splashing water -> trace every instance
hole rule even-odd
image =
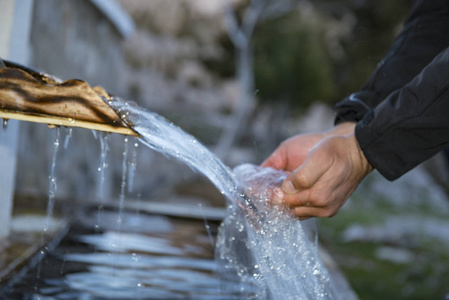
[[[140,141],[152,149],[167,155],[175,157],[206,176],[230,201],[227,217],[223,223],[217,240],[216,257],[220,266],[219,274],[241,285],[241,292],[247,293],[247,299],[339,299],[333,289],[329,275],[319,259],[317,247],[308,238],[302,227],[301,222],[291,216],[284,209],[270,205],[271,194],[287,175],[282,172],[271,169],[245,165],[239,167],[233,172],[206,148],[193,137],[155,113],[150,112],[130,103],[115,99],[109,103],[119,114],[140,136]],[[257,289],[247,288],[249,284]]]
[[[224,271],[222,275],[226,279],[244,283],[243,288],[253,285],[257,286],[257,295],[252,295],[253,299],[338,299],[337,295],[333,288],[328,272],[322,264],[318,255],[317,244],[313,242],[313,237],[308,236],[303,227],[304,222],[299,221],[289,214],[285,207],[277,206],[271,203],[272,193],[276,193],[284,179],[288,176],[283,172],[268,168],[263,168],[247,164],[236,168],[235,173],[245,188],[245,192],[254,202],[259,212],[263,212],[264,220],[258,229],[243,221],[245,217],[241,211],[231,206],[227,217],[222,224],[217,243],[216,258]]]

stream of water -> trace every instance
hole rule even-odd
[[[277,170],[246,164],[231,170],[195,138],[159,115],[132,104],[114,100],[109,103],[140,136],[139,141],[126,137],[122,157],[122,178],[118,212],[112,212],[104,208],[104,179],[107,162],[108,145],[106,136],[100,135],[101,153],[98,170],[100,174],[98,195],[101,202],[98,210],[88,211],[73,228],[58,248],[48,254],[37,266],[37,273],[31,271],[17,283],[7,287],[1,299],[170,299],[241,300],[245,299],[264,300],[326,300],[343,299],[334,289],[332,279],[319,257],[316,240],[303,227],[308,223],[297,221],[285,208],[271,203],[272,193],[276,193],[286,174]],[[221,225],[194,223],[162,216],[130,213],[125,207],[125,194],[132,190],[136,161],[136,150],[140,143],[167,156],[179,159],[208,178],[229,201],[227,216]],[[55,138],[49,188],[48,216],[52,215],[56,185],[55,162],[60,142],[59,129]],[[215,258],[211,257],[213,239],[211,231],[217,236],[215,246]],[[68,141],[67,135],[64,148]]]
[[[333,287],[330,276],[320,260],[315,242],[308,237],[300,222],[294,218],[283,208],[270,205],[271,193],[275,191],[285,177],[284,172],[247,165],[242,165],[233,172],[195,138],[159,115],[127,102],[111,101],[110,104],[131,127],[138,133],[143,144],[159,152],[176,158],[184,162],[193,169],[199,171],[213,182],[218,190],[229,199],[228,215],[222,225],[217,239],[216,256],[220,266],[219,274],[228,281],[230,280],[241,286],[240,291],[249,299],[339,299]]]

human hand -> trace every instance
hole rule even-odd
[[[291,207],[295,215],[302,219],[315,216],[326,217],[334,215],[345,202],[349,196],[355,189],[360,181],[371,171],[372,167],[364,156],[354,136],[355,123],[348,122],[340,124],[329,131],[322,133],[297,135],[283,142],[263,163],[262,167],[272,167],[290,173],[289,177],[283,182],[282,189],[276,190],[274,194],[276,199],[271,199],[276,202],[284,202]]]
[[[303,164],[291,173],[282,184],[283,196],[283,201],[291,207],[295,216],[304,219],[311,217],[330,217],[336,214],[359,184],[366,175],[374,169],[367,160],[359,146],[354,134],[350,135],[338,135],[330,136],[318,143],[311,151]]]
[[[328,131],[320,133],[299,134],[288,139],[281,143],[279,147],[260,165],[263,167],[271,167],[278,170],[282,170],[287,172],[291,172],[293,171],[303,164],[309,154],[310,150],[317,144],[324,139],[330,136],[337,135],[343,135],[350,134],[354,132],[355,123],[350,122],[346,122],[338,125]]]
[[[303,164],[307,157],[311,149],[318,143],[326,137],[324,133],[314,133],[310,134],[302,134],[294,136],[282,142],[278,147],[261,165],[263,167],[271,167],[278,170],[282,170],[287,172],[291,172]]]

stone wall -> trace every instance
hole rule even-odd
[[[32,48],[31,53],[31,66],[64,79],[77,78],[83,79],[92,85],[101,85],[109,91],[118,94],[124,94],[127,89],[120,75],[124,67],[124,61],[122,51],[122,37],[112,23],[90,0],[71,0],[67,1],[49,0],[35,1],[31,37]]]
[[[94,4],[98,1],[78,0],[38,0],[34,5],[31,38],[31,67],[53,75],[65,80],[73,78],[81,79],[93,86],[100,85],[113,94],[127,98],[128,85],[125,75],[126,64],[122,48],[126,41],[112,21]],[[57,185],[56,197],[79,199],[93,199],[97,197],[97,189],[99,182],[100,142],[90,130],[74,128],[71,132],[68,128],[60,128],[60,144],[56,167]],[[19,143],[19,160],[17,176],[16,195],[45,196],[48,192],[48,178],[52,158],[54,138],[56,130],[50,130],[46,125],[22,122]],[[170,188],[173,174],[179,175],[185,167],[170,161],[162,166],[153,164],[153,158],[159,155],[148,151],[142,151],[138,153],[139,169],[151,170],[150,174],[145,173],[134,181],[136,190],[147,195],[154,194],[153,187],[158,187],[158,191]],[[124,136],[113,134],[108,137],[109,144],[108,163],[105,191],[105,197],[116,197],[120,190],[120,185],[122,164],[121,160],[124,147]],[[129,144],[131,149],[134,142],[132,138]]]

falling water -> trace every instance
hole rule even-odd
[[[97,218],[97,222],[94,227],[96,231],[100,231],[100,224],[101,216],[103,211],[105,198],[104,195],[106,170],[108,166],[107,161],[107,155],[109,150],[108,139],[107,141],[108,136],[105,132],[99,132],[98,136],[94,130],[95,133],[94,136],[99,137],[101,150],[100,153],[100,163],[97,169],[100,174],[99,177],[99,182],[97,186],[97,196],[100,202],[98,206]]]
[[[218,236],[216,257],[223,270],[222,275],[228,280],[247,283],[241,289],[243,294],[251,295],[250,291],[245,291],[246,287],[253,285],[257,286],[257,293],[252,297],[259,299],[338,299],[331,282],[329,275],[319,259],[317,245],[312,237],[309,237],[302,225],[309,225],[296,219],[282,206],[277,206],[269,202],[273,193],[280,191],[280,185],[287,175],[283,172],[268,168],[263,168],[247,164],[237,167],[234,171],[244,188],[246,193],[264,215],[264,221],[259,224],[261,228],[255,228],[244,221],[245,217],[241,210],[231,206],[227,217],[221,226],[221,230]]]
[[[55,135],[53,143],[53,149],[50,169],[49,182],[48,199],[46,211],[46,220],[42,232],[40,243],[42,245],[44,245],[46,236],[49,232],[50,226],[52,220],[55,201],[55,195],[57,187],[56,182],[56,161],[57,155],[59,151],[60,145],[60,127],[58,126],[55,130]],[[45,247],[39,251],[38,256],[38,260],[36,278],[36,282],[34,288],[37,292],[39,281],[41,276],[42,260],[45,256],[49,248]]]
[[[122,173],[121,186],[121,190],[119,200],[119,211],[118,220],[119,228],[123,221],[122,217],[122,213],[125,205],[125,200],[126,186],[128,171],[128,162],[129,142],[129,138],[126,136],[124,140],[124,149],[122,155]]]
[[[119,101],[111,101],[110,104],[120,115],[140,136],[141,142],[152,149],[183,161],[192,168],[199,171],[209,178],[215,185],[230,201],[228,217],[223,223],[217,242],[217,259],[222,267],[219,272],[229,280],[235,280],[236,284],[242,283],[241,292],[246,293],[249,299],[337,299],[332,287],[327,271],[321,263],[314,242],[309,240],[300,222],[288,214],[284,209],[270,205],[271,192],[276,190],[285,175],[281,172],[270,169],[262,169],[248,165],[238,168],[234,173],[192,136],[188,135],[178,127],[156,114],[142,109],[132,104]],[[256,286],[256,292],[251,288],[245,288],[249,286]]]
[[[68,148],[69,143],[72,136],[73,129],[71,126],[70,128],[66,128],[66,133],[64,141],[64,150],[67,150]]]
[[[51,219],[53,215],[54,206],[55,202],[55,195],[57,187],[56,182],[56,171],[55,173],[56,165],[56,160],[60,145],[60,127],[56,127],[55,132],[55,136],[53,144],[53,148],[52,161],[50,168],[49,183],[49,187],[47,207],[46,211],[47,219],[46,224],[44,228],[44,233],[48,230]]]
[[[132,149],[131,160],[129,163],[128,170],[128,174],[127,191],[129,195],[133,191],[135,174],[137,166],[137,155],[138,145],[139,147],[138,139],[135,138]]]
[[[100,134],[99,132],[99,137],[101,150],[100,155],[100,163],[98,168],[97,169],[100,174],[98,187],[97,194],[98,199],[101,201],[101,205],[103,205],[104,198],[105,178],[106,170],[108,166],[107,161],[107,155],[109,151],[109,147],[107,137],[108,139],[108,135],[105,133],[101,132]]]
[[[134,130],[140,134],[140,142],[150,148],[168,156],[174,157],[184,162],[190,167],[199,171],[211,180],[222,194],[225,195],[232,201],[243,209],[248,209],[251,205],[251,199],[246,199],[237,179],[229,168],[226,166],[194,137],[189,135],[172,123],[169,122],[159,115],[142,109],[128,102],[124,103],[117,101],[110,101],[110,105],[132,126]],[[233,201],[236,199],[240,199],[240,201]]]

